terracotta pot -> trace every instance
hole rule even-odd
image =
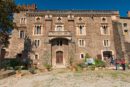
[[[16,77],[19,78],[23,77],[22,76],[22,73],[16,73]]]

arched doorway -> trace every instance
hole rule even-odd
[[[57,51],[56,54],[56,64],[63,64],[63,52],[61,51]]]
[[[103,51],[103,57],[107,57],[108,58],[112,57],[112,51]]]

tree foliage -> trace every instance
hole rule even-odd
[[[15,26],[15,23],[13,21],[13,14],[16,12],[18,12],[18,10],[14,0],[0,0],[0,41],[4,46],[8,46],[9,42],[8,43],[9,37],[9,35],[11,31]]]

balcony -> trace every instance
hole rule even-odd
[[[50,31],[48,35],[50,37],[71,37],[72,35],[70,31]]]

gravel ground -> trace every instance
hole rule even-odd
[[[0,87],[130,87],[130,71],[112,71],[104,70],[92,71],[76,72],[72,72],[65,70],[54,70],[50,72],[46,72],[33,75],[27,75],[20,78],[15,78],[17,77],[13,76],[0,80]]]

